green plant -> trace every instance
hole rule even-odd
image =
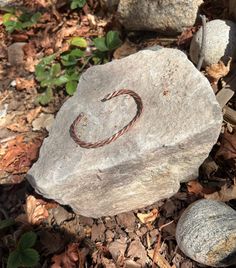
[[[73,37],[68,41],[70,45],[70,50],[60,54],[54,54],[49,56],[42,59],[36,67],[35,74],[36,78],[40,83],[41,88],[45,88],[44,93],[38,96],[37,101],[42,105],[46,105],[52,100],[53,96],[53,90],[61,86],[65,85],[66,94],[73,95],[76,90],[80,75],[92,59],[93,64],[97,64],[104,63],[110,60],[111,55],[114,49],[115,49],[121,45],[122,41],[120,40],[118,32],[114,31],[109,31],[105,37],[101,37],[93,39],[93,44],[97,50],[90,52],[90,54],[84,52],[88,45],[86,39],[79,37]]]
[[[32,248],[36,242],[37,236],[33,231],[25,233],[20,237],[16,249],[10,253],[8,259],[7,264],[7,268],[17,268],[22,266],[26,267],[30,267],[35,266],[38,262],[40,257],[39,256],[38,252],[34,249]]]
[[[81,8],[85,5],[86,1],[87,0],[72,0],[71,3],[70,8],[72,9]]]
[[[33,25],[37,23],[37,22],[41,16],[41,14],[42,13],[38,12],[34,14],[24,12],[19,15],[17,15],[14,13],[5,13],[3,16],[3,24],[6,28],[6,32],[7,30],[10,34],[11,33],[16,30],[21,30],[32,27]]]
[[[92,57],[94,63],[97,64],[103,63],[109,61],[110,59],[111,52],[112,52],[122,44],[122,42],[117,31],[109,31],[106,35],[105,37],[99,37],[94,39],[93,42],[94,44],[97,49],[97,51],[95,51],[93,58]]]

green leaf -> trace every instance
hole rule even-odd
[[[72,95],[73,95],[77,88],[78,82],[76,81],[70,80],[72,81],[68,81],[66,84],[66,90],[67,94]]]
[[[109,51],[108,47],[106,45],[105,37],[98,37],[100,38],[95,38],[93,41],[96,48],[100,51],[104,52]]]
[[[6,32],[7,30],[10,34],[11,33],[16,30],[21,30],[22,28],[22,23],[17,21],[8,21],[4,23],[3,23],[6,28]]]
[[[63,75],[59,77],[52,80],[52,84],[58,86],[65,84],[67,82],[68,82],[69,79],[68,78],[66,75]]]
[[[53,84],[52,80],[54,80],[50,77],[46,79],[41,81],[40,86],[43,87],[48,87],[53,85]]]
[[[70,50],[72,51],[68,54],[72,56],[73,56],[77,58],[83,57],[84,56],[84,52],[82,50],[75,48],[77,49]]]
[[[21,265],[27,267],[31,267],[36,265],[39,261],[40,257],[38,252],[34,249],[29,248],[27,249],[26,249],[22,251],[20,251],[20,253]]]
[[[86,1],[87,0],[72,0],[71,5],[70,4],[71,9],[81,8],[85,5]]]
[[[29,248],[33,246],[35,244],[37,237],[36,233],[35,233],[31,231],[29,232],[27,232],[22,235],[18,243],[18,249],[23,250],[27,248]]]
[[[45,70],[45,67],[39,64],[38,64],[35,69],[35,72],[36,78],[38,81],[42,81],[48,78],[49,74],[49,72]]]
[[[106,35],[106,44],[109,50],[113,50],[119,47],[122,43],[121,39],[119,37],[119,33],[116,31],[109,31]]]
[[[53,92],[51,88],[47,88],[46,92],[37,97],[36,102],[40,103],[42,105],[46,105],[51,101],[53,96]]]
[[[12,251],[9,255],[7,263],[7,268],[16,268],[20,266],[21,265],[21,261],[20,254],[18,250],[14,250],[16,251]]]
[[[51,55],[43,58],[42,59],[39,63],[39,65],[48,65],[49,64],[56,58],[57,54],[55,53]]]
[[[12,219],[6,219],[1,221],[0,222],[0,230],[4,229],[5,228],[9,227],[15,224],[15,221]]]
[[[34,14],[33,15],[30,20],[32,20],[30,21],[34,24],[36,24],[39,19],[40,19],[41,15],[41,13],[39,12],[37,12]]]
[[[80,37],[74,37],[69,40],[69,41],[71,45],[77,46],[82,48],[86,48],[87,46],[87,42],[84,38]]]
[[[57,64],[53,64],[50,71],[50,75],[51,77],[55,77],[59,75],[61,72],[61,66],[58,62]]]
[[[10,21],[11,18],[16,16],[12,15],[14,14],[9,13],[5,13],[2,18],[3,20],[3,24],[9,21]]]

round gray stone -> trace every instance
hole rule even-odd
[[[200,263],[214,267],[223,267],[236,264],[236,211],[222,202],[204,199],[195,202],[186,209],[178,221],[176,232],[176,239],[179,247],[188,257]]]
[[[224,62],[228,62],[229,57],[235,58],[236,54],[236,25],[234,22],[227,20],[226,21],[222,20],[212,20],[206,24],[206,44],[205,55],[203,65],[203,67],[219,62],[219,60],[223,60]],[[190,56],[192,61],[197,64],[201,47],[202,41],[202,26],[192,39],[190,47]]]

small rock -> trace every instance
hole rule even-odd
[[[96,241],[104,241],[105,235],[105,225],[102,223],[97,224],[99,225],[94,224],[92,227],[91,234],[91,240],[95,242]]]
[[[141,240],[135,240],[131,242],[128,249],[127,254],[128,257],[134,260],[135,259],[137,263],[141,264],[142,266],[143,267],[144,267],[147,261],[147,253],[144,246],[143,245],[140,241]]]
[[[213,64],[217,63],[222,59],[226,64],[231,56],[234,60],[236,55],[235,53],[236,47],[236,23],[231,21],[227,20],[226,21],[217,19],[218,20],[213,20],[206,23],[206,41],[205,54],[203,63],[203,67]],[[190,49],[190,56],[192,61],[197,64],[199,56],[202,40],[202,26],[192,39]]]
[[[92,218],[88,217],[87,217],[80,215],[79,217],[79,221],[81,225],[85,225],[92,226],[94,221]]]
[[[236,211],[222,202],[204,199],[195,202],[186,209],[178,221],[176,232],[176,239],[179,247],[188,257],[202,264],[214,267],[223,267],[233,265],[235,266],[236,262]]]
[[[131,30],[144,30],[164,32],[166,34],[173,35],[182,32],[186,27],[193,26],[197,18],[198,10],[199,6],[204,1],[200,0],[183,0],[179,1],[173,0],[158,1],[142,0],[120,0],[118,8],[121,23],[123,24],[126,29]]]
[[[127,246],[127,242],[126,239],[118,239],[108,245],[109,252],[111,253],[112,257],[115,261],[117,260],[119,256],[124,256],[124,254],[126,250]]]
[[[54,121],[54,116],[51,114],[49,114],[41,113],[38,118],[37,118],[32,122],[33,130],[34,131],[40,130],[42,128],[46,128],[46,129],[48,132],[51,126]]]
[[[134,214],[135,213],[129,212],[125,213],[121,213],[116,216],[116,220],[117,222],[120,226],[128,229],[128,231],[131,230],[133,230],[135,226],[135,222],[136,218]]]
[[[55,222],[59,225],[63,223],[64,221],[69,220],[73,217],[73,214],[69,212],[61,206],[57,206],[57,207],[52,209],[53,219],[54,217]]]
[[[9,63],[13,66],[18,66],[23,64],[24,62],[24,55],[23,46],[27,43],[23,42],[16,42],[18,43],[14,43],[8,47],[8,59]]]

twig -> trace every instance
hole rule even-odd
[[[204,15],[200,15],[200,16],[202,20],[202,38],[201,47],[200,51],[199,56],[197,67],[198,70],[200,70],[202,66],[205,55],[206,45],[206,16]]]
[[[159,230],[159,232],[164,228],[169,225],[173,223],[175,221],[173,220],[169,222],[165,224],[164,224],[161,226],[160,227],[158,230]]]

